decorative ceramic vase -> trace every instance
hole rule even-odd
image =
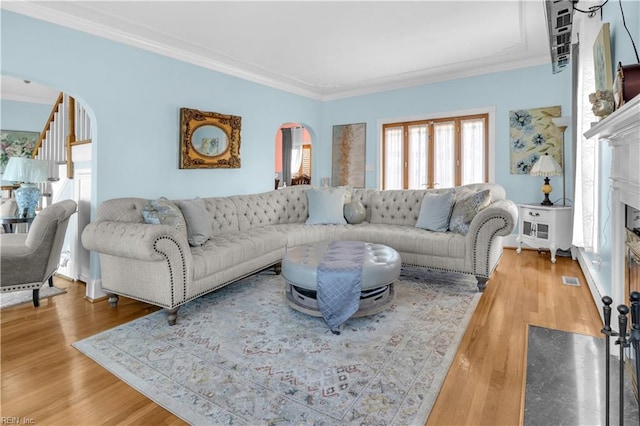
[[[35,209],[40,198],[41,192],[37,184],[31,183],[22,183],[21,186],[14,191],[16,201],[18,208],[18,216],[25,217],[35,217]]]
[[[365,208],[362,203],[357,201],[353,201],[344,205],[343,213],[345,218],[349,224],[356,224],[360,223],[365,220],[366,216],[366,212]]]

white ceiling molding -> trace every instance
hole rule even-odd
[[[132,34],[121,31],[47,8],[39,4],[24,2],[5,2],[1,4],[2,8],[34,18],[66,27],[149,51],[181,61],[200,66],[215,71],[295,94],[320,100],[323,98],[316,93],[276,80],[216,61],[206,57],[189,53],[148,39],[142,39]]]
[[[287,2],[283,3],[257,2],[36,2],[3,2],[0,6],[4,9],[132,46],[280,90],[319,100],[331,100],[527,67],[549,62],[543,1],[514,0],[507,2],[449,2],[439,1],[417,2],[360,2],[341,4],[334,2]],[[193,22],[187,27],[178,25],[167,28],[166,22],[179,22],[183,16],[193,16]],[[395,59],[401,58],[400,64],[393,60],[384,61],[383,55],[398,49]],[[377,36],[376,25],[388,24],[384,38]],[[364,4],[369,12],[363,19],[349,20],[360,13]],[[292,30],[303,31],[290,35],[282,23],[293,21]],[[338,5],[346,18],[334,16]],[[154,7],[154,14],[143,13],[143,8]],[[283,4],[287,11],[286,21],[281,20]],[[255,34],[242,32],[255,27]],[[410,13],[423,13],[417,18]]]

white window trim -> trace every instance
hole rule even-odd
[[[376,152],[377,158],[376,162],[377,166],[376,183],[376,189],[382,189],[382,164],[383,154],[382,150],[383,144],[383,125],[394,123],[427,120],[432,120],[444,118],[472,115],[487,114],[488,118],[488,178],[489,182],[495,182],[495,116],[496,106],[479,108],[417,115],[389,118],[384,118],[376,120],[377,132],[377,147]]]

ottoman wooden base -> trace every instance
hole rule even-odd
[[[394,282],[399,278],[401,267],[401,260],[399,254],[392,248],[381,244],[365,243],[365,248],[362,266],[361,295],[359,309],[352,317],[360,317],[375,314],[387,308],[393,301],[395,297]],[[293,308],[306,314],[319,317],[323,316],[319,309],[316,297],[318,266],[322,260],[325,253],[331,243],[329,240],[316,243],[294,247],[287,250],[282,260],[282,274],[287,286],[286,291],[287,302]]]
[[[362,291],[360,301],[360,305],[359,310],[351,317],[361,317],[375,314],[387,308],[393,302],[395,295],[394,283],[380,288],[370,290]],[[305,314],[318,317],[323,317],[319,309],[316,297],[316,292],[298,287],[288,283],[286,295],[288,304],[293,308]]]

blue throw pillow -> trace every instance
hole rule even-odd
[[[344,188],[329,188],[317,189],[313,188],[307,190],[308,208],[309,216],[305,223],[310,224],[347,224],[343,215],[343,211],[345,192]]]
[[[455,201],[455,192],[450,191],[441,194],[433,193],[428,193],[424,196],[416,226],[415,227],[433,231],[444,232],[448,231],[450,217]]]

